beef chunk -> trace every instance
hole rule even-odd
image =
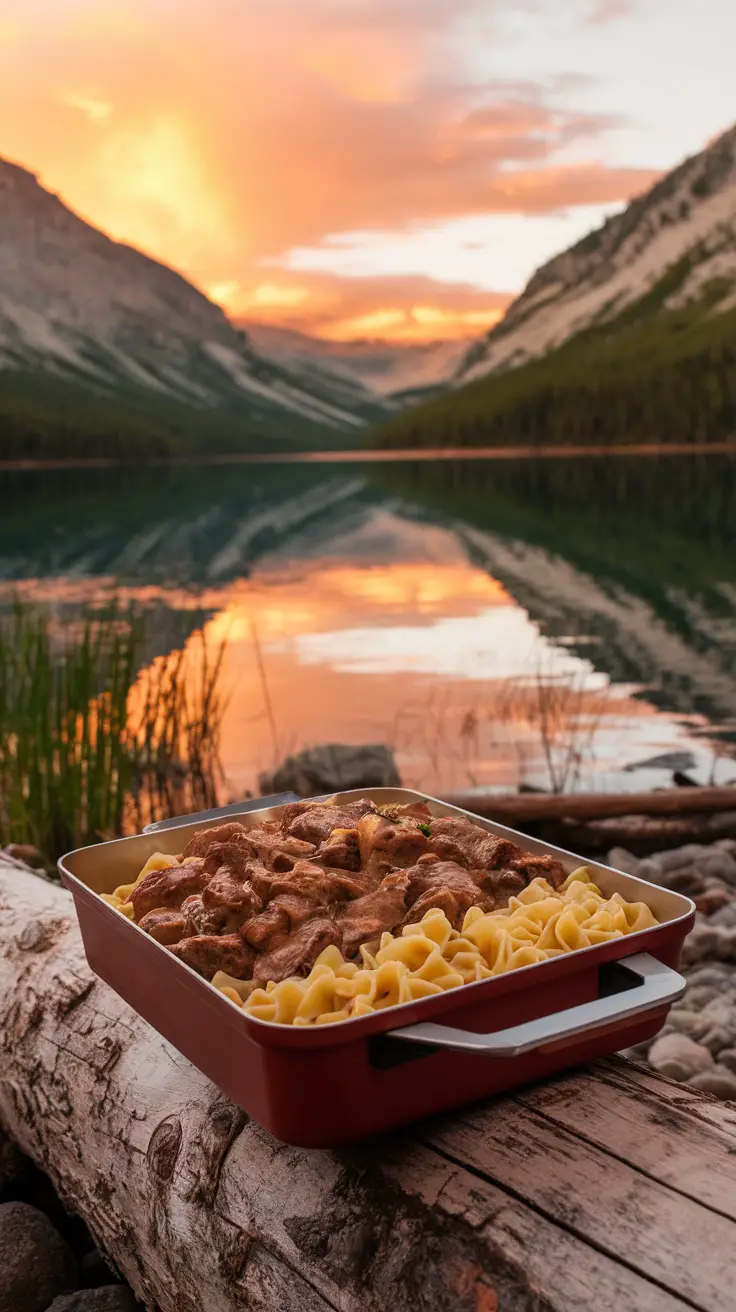
[[[156,908],[146,913],[139,922],[142,929],[158,942],[167,946],[177,943],[185,934],[185,917],[180,910],[173,908]]]
[[[555,888],[559,888],[567,877],[564,867],[560,861],[548,854],[519,853],[508,863],[510,868],[522,874],[526,885],[536,878],[544,878]]]
[[[148,911],[164,907],[178,907],[187,896],[201,890],[209,879],[201,861],[192,861],[185,864],[161,870],[151,871],[131,893],[130,900],[134,908],[135,918],[138,923]]]
[[[232,821],[221,825],[199,830],[192,837],[184,850],[184,857],[192,856],[202,857],[208,854],[213,845],[242,842],[247,835],[247,827],[239,821]]]
[[[291,922],[287,910],[276,902],[271,902],[265,910],[248,921],[243,927],[241,931],[243,938],[255,949],[260,952],[264,951],[271,940],[278,936],[282,938],[289,930]]]
[[[464,817],[432,819],[430,826],[430,848],[446,861],[454,862],[468,869],[491,870],[510,865],[521,854],[518,846],[509,839],[495,835],[481,828]]]
[[[205,908],[219,919],[219,927],[222,932],[234,932],[240,928],[244,922],[261,909],[262,901],[250,883],[239,879],[224,865],[210,880],[202,892],[202,902]]]
[[[284,808],[281,824],[284,833],[317,845],[327,841],[334,829],[348,829],[355,828],[358,821],[364,815],[376,812],[375,805],[366,798],[340,806],[327,803],[302,802],[290,804]]]
[[[201,894],[193,894],[182,903],[181,912],[185,920],[185,927],[183,937],[187,938],[197,936],[219,934],[222,929],[222,918],[218,911],[205,908]]]
[[[315,860],[328,867],[357,872],[361,870],[361,862],[358,833],[357,829],[342,829],[338,828],[321,844],[315,854]]]
[[[253,971],[253,978],[264,983],[270,981],[278,982],[290,976],[307,973],[323,950],[333,944],[339,946],[341,941],[340,931],[335,921],[328,917],[318,917],[306,923],[282,943],[275,942],[269,950],[257,957]]]
[[[282,894],[296,894],[309,899],[316,905],[325,906],[330,903],[349,897],[360,896],[375,885],[367,876],[339,870],[328,870],[312,862],[299,860],[290,871],[279,874],[261,869],[251,869],[251,882],[264,901],[269,901]]]
[[[185,938],[172,946],[169,950],[207,980],[211,980],[215,973],[220,970],[238,979],[250,978],[254,953],[243,941],[240,935],[204,935]]]
[[[381,815],[367,815],[358,822],[358,829],[361,857],[364,867],[376,871],[405,868],[414,864],[425,854],[430,851],[430,842],[415,821],[393,821]]]
[[[470,872],[453,862],[433,861],[422,861],[407,872],[409,886],[407,902],[411,909],[407,917],[407,923],[412,923],[421,919],[427,910],[436,907],[442,909],[454,927],[459,929],[466,911],[472,906],[477,905],[488,911],[495,907],[495,899],[478,887]]]
[[[393,930],[405,917],[407,903],[406,899],[409,883],[406,872],[396,872],[386,876],[377,889],[366,895],[348,903],[338,911],[337,918],[342,934],[344,956],[355,956],[361,944],[377,938],[384,932]]]

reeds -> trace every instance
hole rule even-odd
[[[147,635],[144,616],[114,606],[98,612],[88,611],[76,622],[58,626],[49,612],[19,603],[0,622],[0,846],[11,842],[35,845],[50,866],[63,851],[120,834],[150,819],[202,805],[216,805],[219,779],[219,738],[224,705],[219,689],[222,648],[212,656],[201,633],[183,650],[158,659],[139,675]]]

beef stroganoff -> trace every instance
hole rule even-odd
[[[104,899],[209,981],[235,1005],[259,1020],[288,1025],[322,1025],[349,1020],[657,925],[646,904],[625,902],[618,893],[607,899],[584,867],[568,876],[557,859],[524,852],[510,839],[494,835],[465,817],[434,817],[424,803],[380,808],[365,799],[357,802],[295,803],[284,808],[277,819],[249,827],[236,821],[198,831],[179,857],[154,853],[133,882],[119,887]]]

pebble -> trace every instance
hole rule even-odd
[[[136,1312],[139,1306],[129,1288],[121,1285],[109,1285],[87,1290],[83,1290],[57,1297],[49,1307],[47,1312]]]
[[[665,874],[658,862],[651,858],[639,862],[637,870],[630,873],[635,873],[637,877],[656,885],[663,885],[665,882]]]
[[[689,1081],[692,1077],[709,1069],[713,1064],[713,1057],[709,1051],[687,1036],[679,1033],[671,1033],[656,1039],[648,1054],[649,1063],[661,1074],[681,1082]]]
[[[717,964],[702,966],[688,975],[688,986],[701,985],[712,986],[721,989],[733,978],[733,970],[725,963],[715,963]]]
[[[687,1081],[689,1086],[714,1095],[719,1098],[736,1102],[736,1076],[729,1071],[716,1068],[696,1075]]]
[[[732,901],[729,905],[714,913],[711,919],[712,924],[720,927],[729,928],[736,928],[736,902]]]
[[[724,1066],[730,1071],[736,1075],[736,1048],[729,1048],[721,1051],[718,1055],[718,1064]]]
[[[710,1029],[699,1038],[699,1043],[710,1052],[712,1056],[716,1057],[722,1050],[730,1048],[734,1042],[734,1037],[730,1029],[715,1027]]]
[[[733,887],[736,883],[736,858],[724,851],[716,851],[708,853],[698,861],[698,871],[707,877],[714,876],[722,880]]]
[[[675,1031],[685,1034],[696,1040],[700,1039],[710,1028],[708,1020],[703,1018],[698,1012],[685,1009],[673,1008],[669,1014],[668,1023]]]
[[[44,1214],[37,1209],[21,1202],[0,1203],[0,1312],[43,1312],[57,1296],[74,1288],[77,1275],[76,1261],[70,1249]]]
[[[635,876],[646,878],[640,874],[640,868],[643,863],[626,849],[617,847],[611,850],[608,855],[607,862],[613,868]]]

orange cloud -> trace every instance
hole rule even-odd
[[[93,7],[85,0],[67,0],[34,22],[35,0],[14,10],[12,47],[0,45],[0,154],[23,162],[85,218],[176,267],[239,313],[291,316],[315,284],[276,272],[293,248],[319,245],[338,234],[418,229],[466,215],[539,214],[568,206],[624,200],[651,180],[651,171],[559,161],[571,142],[597,141],[615,121],[571,108],[560,100],[575,87],[480,82],[467,69],[478,42],[492,37],[513,0],[252,0],[218,0],[210,7],[186,0],[176,6],[137,0]],[[448,332],[454,307],[460,331],[472,326],[462,313],[491,314],[498,308],[488,300],[472,309],[434,297],[376,303],[364,279],[329,311],[341,328],[375,314],[400,314],[396,329],[440,326],[410,312],[425,309],[441,314]],[[318,295],[311,307],[316,326],[329,315]]]

